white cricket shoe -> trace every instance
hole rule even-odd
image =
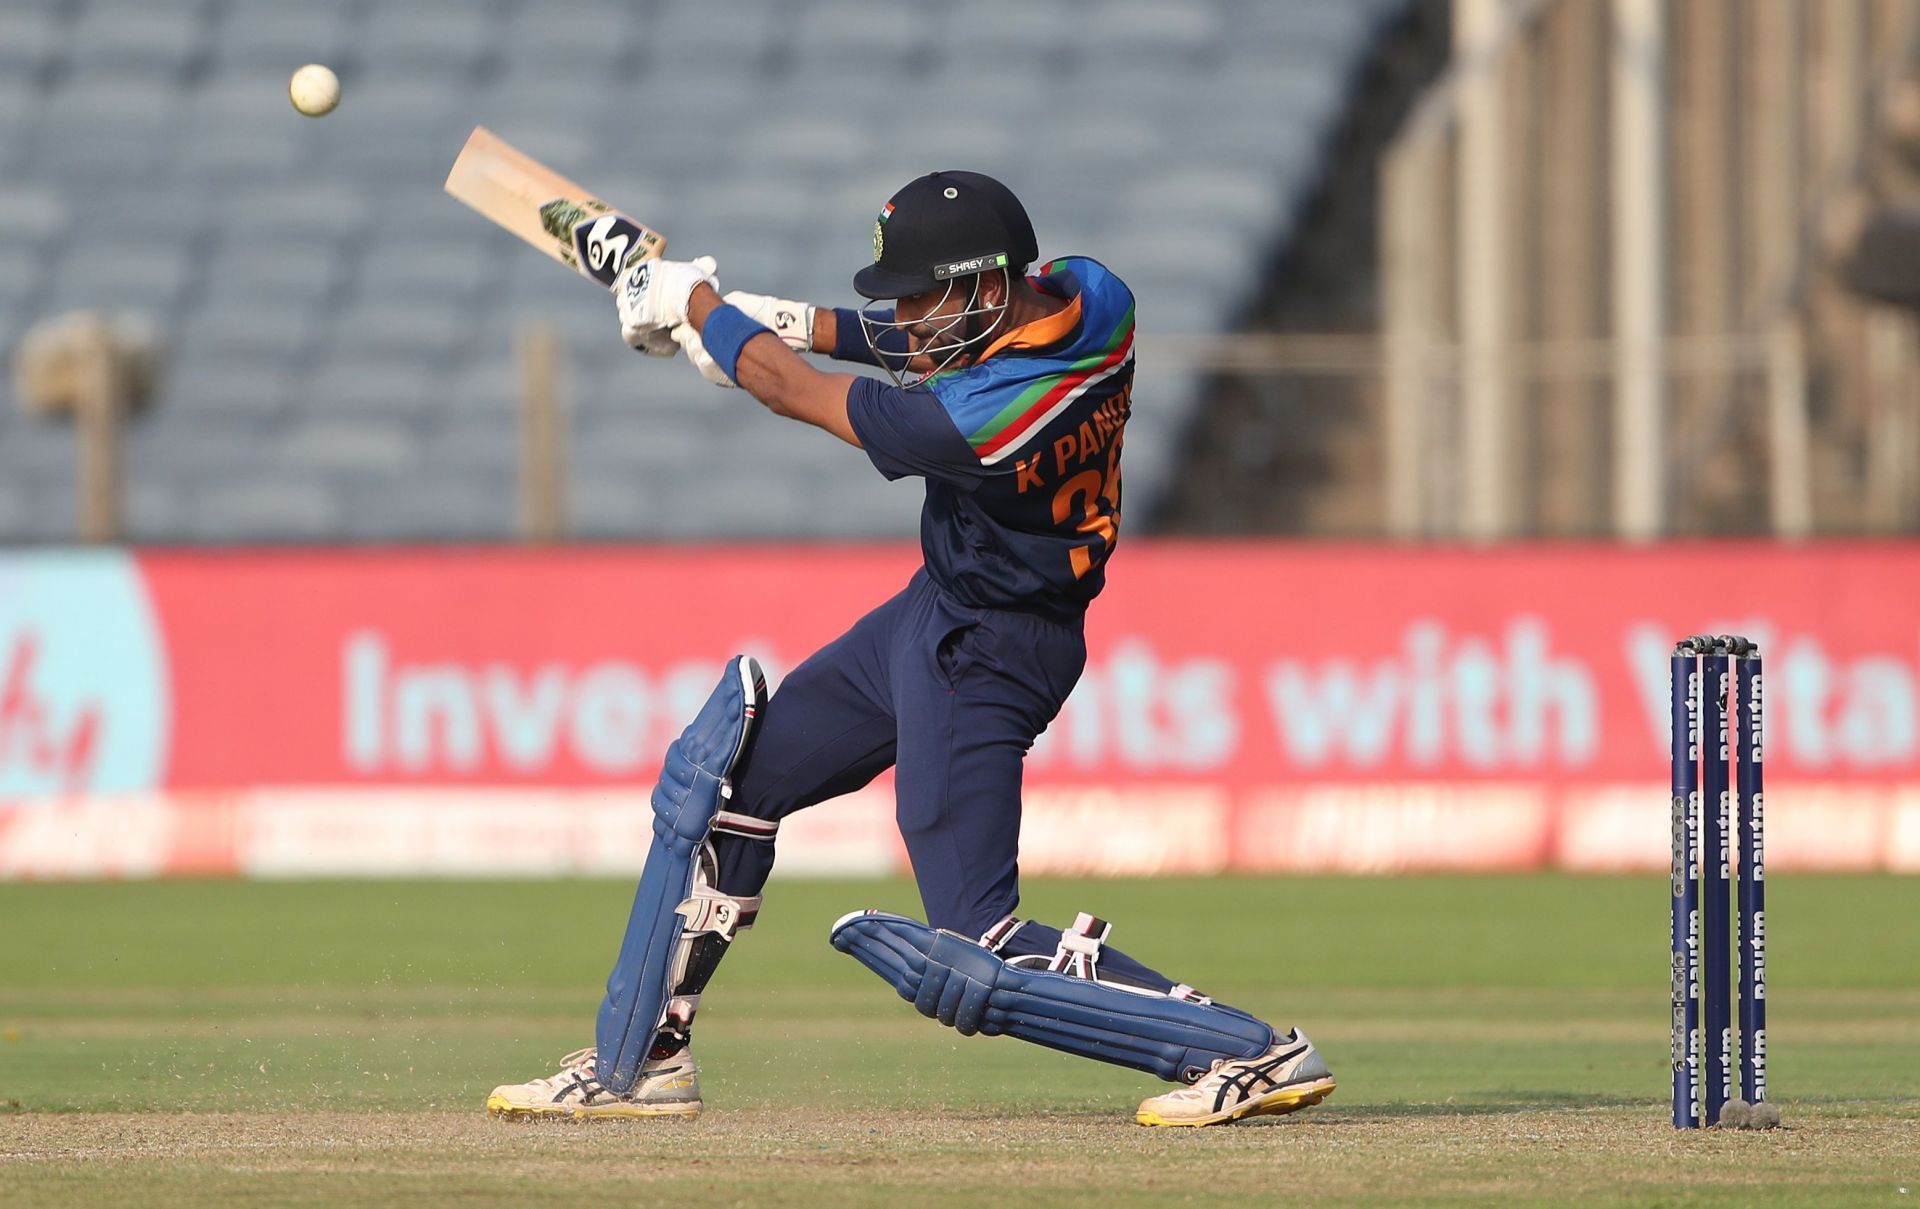
[[[632,1091],[619,1096],[600,1085],[595,1072],[595,1049],[587,1048],[568,1055],[557,1074],[525,1083],[496,1087],[485,1101],[489,1114],[509,1120],[565,1119],[578,1121],[617,1118],[696,1115],[703,1109],[698,1087],[698,1069],[688,1048],[667,1059],[646,1062]]]
[[[1137,1124],[1152,1126],[1202,1126],[1227,1123],[1255,1115],[1284,1115],[1319,1103],[1335,1090],[1336,1084],[1319,1052],[1298,1029],[1261,1055],[1246,1060],[1216,1060],[1209,1072],[1192,1085],[1143,1101],[1136,1112]]]

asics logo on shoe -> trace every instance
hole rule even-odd
[[[1231,1093],[1241,1100],[1265,1091],[1277,1089],[1282,1086],[1281,1081],[1275,1078],[1272,1072],[1303,1054],[1308,1047],[1302,1043],[1282,1054],[1237,1072],[1224,1079],[1215,1096],[1214,1111],[1222,1110]]]

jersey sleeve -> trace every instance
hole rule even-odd
[[[880,363],[868,341],[860,319],[860,312],[849,308],[833,308],[836,344],[832,359],[878,367]],[[899,331],[887,330],[880,338],[881,349],[888,353],[899,353],[904,357],[906,350],[906,336]],[[881,322],[892,322],[894,312],[890,309],[868,311],[869,316]]]
[[[847,402],[850,422],[872,464],[889,479],[916,476],[939,480],[971,491],[987,474],[987,468],[957,428],[941,401],[928,389],[901,390],[874,379],[861,378],[850,387]]]

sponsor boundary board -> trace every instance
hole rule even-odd
[[[1770,855],[1779,869],[1920,869],[1920,613],[1920,544],[1521,545],[1483,551],[1375,546],[1132,541],[1090,617],[1088,673],[1029,761],[1024,866],[1031,872],[1389,871],[1407,869],[1656,869],[1665,853],[1666,651],[1675,632],[1740,632],[1768,649]],[[604,547],[546,552],[506,550],[12,552],[0,556],[0,877],[626,871],[627,799],[650,785],[662,749],[734,650],[753,652],[777,676],[902,585],[918,561],[909,544],[842,547]],[[873,873],[902,867],[884,780],[783,837],[783,869]],[[692,579],[713,588],[696,596],[671,589]]]

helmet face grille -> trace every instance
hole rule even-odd
[[[898,387],[910,389],[958,366],[980,349],[997,331],[1008,306],[1009,291],[1003,291],[1002,302],[990,305],[980,305],[980,277],[976,269],[966,305],[930,326],[927,321],[886,318],[863,309],[858,311],[862,332],[876,361]],[[931,310],[937,311],[953,298],[958,275],[946,279],[946,287]],[[954,338],[978,317],[984,318],[973,335]],[[1003,264],[997,267],[1010,287],[1010,276]]]

